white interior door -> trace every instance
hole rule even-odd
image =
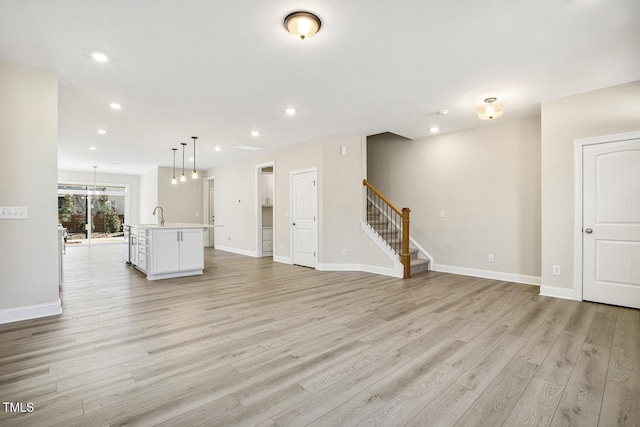
[[[317,264],[317,199],[316,170],[296,173],[295,171],[291,176],[292,200],[292,250],[293,254],[292,258],[293,264],[315,268]]]
[[[583,299],[615,305],[640,308],[640,139],[589,145],[583,146]]]

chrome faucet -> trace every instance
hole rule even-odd
[[[165,221],[164,219],[163,208],[159,206],[156,206],[153,211],[152,215],[154,215],[155,217],[157,209],[160,209],[160,219],[159,217],[160,226],[164,226]]]

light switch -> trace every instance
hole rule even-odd
[[[0,219],[26,219],[28,216],[28,211],[27,207],[16,207],[2,206],[0,209]]]
[[[445,210],[440,210],[440,218],[445,218]]]

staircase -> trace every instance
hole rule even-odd
[[[364,179],[363,184],[368,187],[366,192],[367,202],[367,222],[372,229],[378,234],[395,254],[400,257],[401,261],[405,264],[405,278],[408,278],[415,274],[429,270],[429,259],[418,258],[420,253],[418,249],[410,246],[409,237],[409,209],[406,208],[401,211],[392,205],[376,190]],[[407,255],[403,261],[403,245]],[[404,246],[402,240],[404,235],[407,241]],[[402,230],[404,225],[407,230]],[[408,268],[405,262],[409,263]]]

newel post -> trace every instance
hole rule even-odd
[[[404,278],[411,278],[410,269],[409,238],[410,234],[409,230],[410,216],[410,208],[402,208],[402,238],[401,257],[401,261],[404,267]]]

